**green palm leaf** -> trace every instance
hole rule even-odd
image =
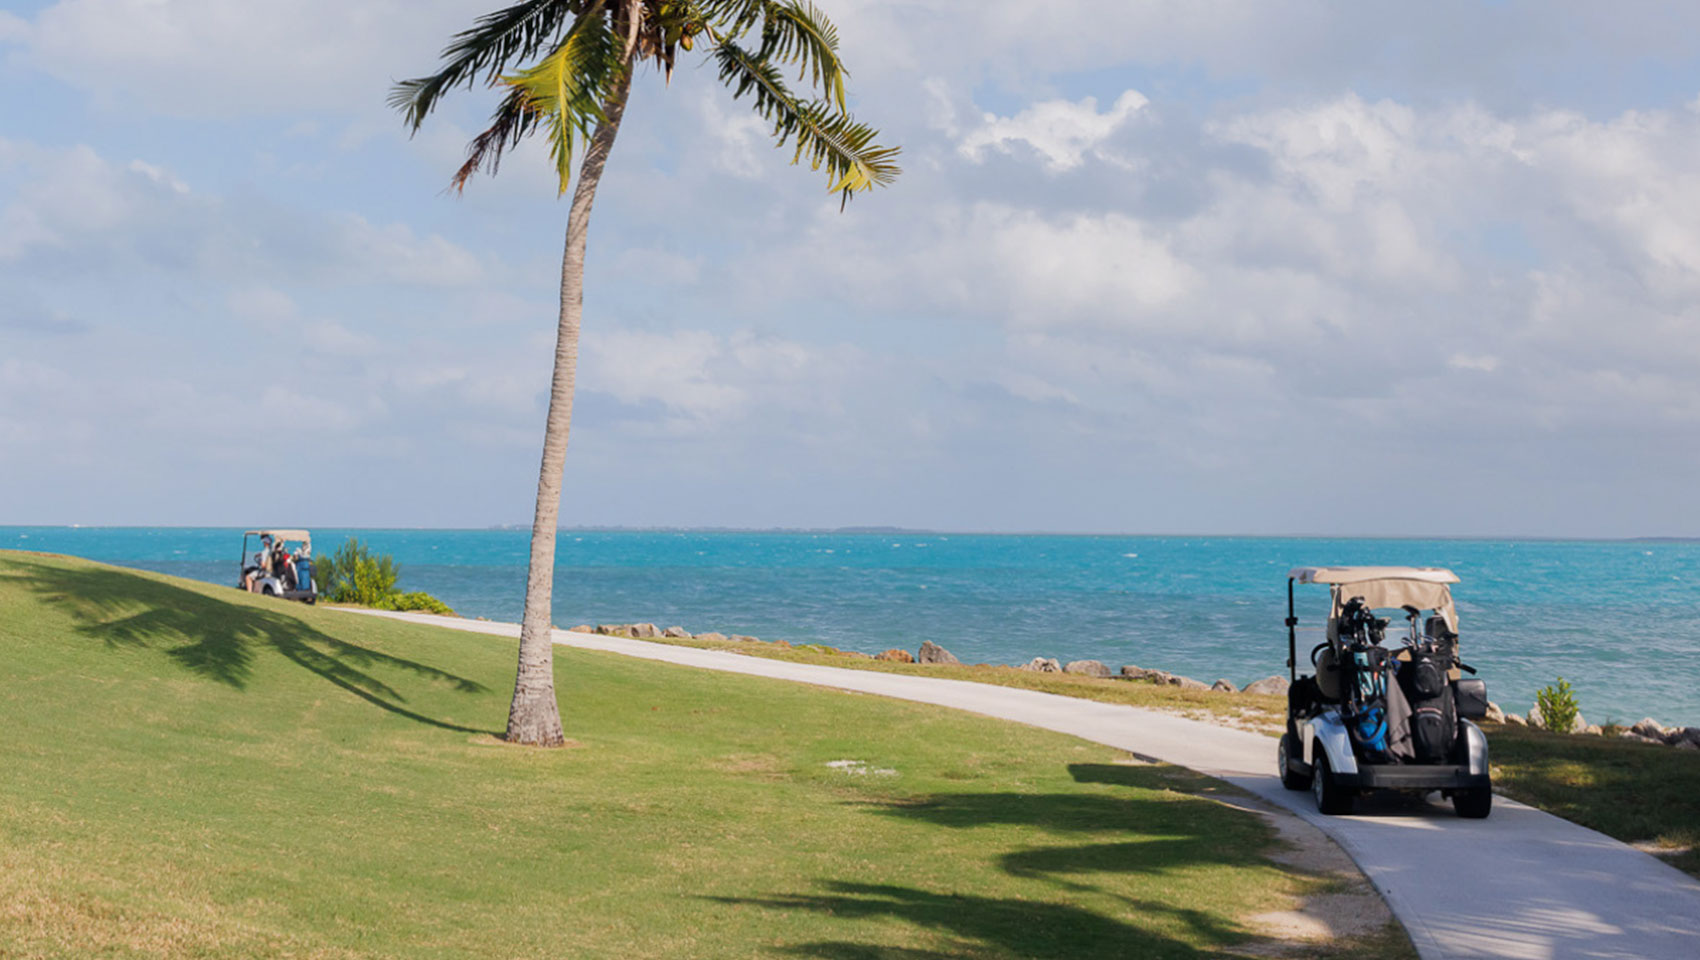
[[[578,18],[561,42],[537,65],[501,80],[522,95],[526,105],[548,127],[561,193],[567,192],[571,181],[571,169],[577,138],[588,137],[594,124],[602,118],[602,103],[617,76],[626,69],[621,40],[600,13],[600,0]]]
[[[800,101],[786,88],[776,64],[725,40],[714,49],[721,81],[732,86],[735,99],[752,94],[755,112],[774,124],[773,134],[779,146],[794,142],[793,164],[808,156],[812,169],[826,168],[833,182],[829,190],[841,193],[841,206],[855,193],[893,182],[901,170],[894,161],[901,150],[877,146],[873,141],[878,132],[825,101]]]
[[[568,14],[582,11],[587,4],[583,0],[524,0],[514,5],[478,18],[472,27],[456,35],[442,53],[443,66],[437,73],[396,83],[387,102],[391,107],[402,111],[409,126],[416,131],[446,92],[461,84],[471,86],[481,73],[489,81],[494,81],[510,62],[528,59],[545,47],[557,32]]]

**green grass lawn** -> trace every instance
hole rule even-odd
[[[873,671],[941,677],[1026,689],[1105,702],[1168,710],[1191,715],[1234,719],[1278,737],[1284,721],[1286,697],[1185,689],[1170,685],[1060,673],[1033,672],[1002,665],[954,665],[906,663],[859,658],[814,645],[791,646],[768,642],[710,641],[696,639],[654,638],[647,642],[720,650],[758,657]]]
[[[813,957],[846,960],[1228,956],[1263,948],[1245,919],[1333,884],[1271,863],[1272,833],[1259,819],[1208,799],[1214,783],[1175,768],[1129,765],[1116,752],[1058,734],[915,704],[564,649],[556,655],[571,750],[539,751],[499,743],[514,666],[512,642],[286,604],[223,588],[62,558],[0,551],[0,731],[0,957],[672,957]],[[1352,957],[1411,955],[1395,928],[1362,945],[1336,945]],[[865,774],[827,767],[837,760],[862,761]]]
[[[1625,841],[1655,847],[1664,860],[1700,878],[1700,753],[1609,737],[1562,735],[1523,727],[1487,726],[1496,787],[1513,797]]]

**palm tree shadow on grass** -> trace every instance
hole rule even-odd
[[[1099,958],[1191,958],[1216,956],[1157,930],[1125,922],[1073,904],[1021,898],[986,897],[959,893],[938,893],[899,885],[829,882],[825,893],[781,895],[765,898],[710,898],[725,903],[776,909],[805,910],[841,919],[890,918],[948,936],[960,946],[950,952],[844,941],[819,941],[785,947],[786,953],[829,960],[947,960],[994,955],[1023,957],[1029,960],[1095,960]],[[1203,940],[1225,944],[1244,940],[1244,931],[1211,915],[1158,903],[1137,902],[1139,916],[1167,916],[1180,919]]]
[[[73,615],[76,633],[101,641],[108,646],[158,650],[187,671],[238,690],[246,690],[257,652],[269,650],[375,706],[426,725],[468,733],[501,734],[429,717],[405,706],[406,696],[368,671],[378,667],[406,672],[432,683],[446,683],[459,693],[478,694],[489,692],[483,684],[425,664],[387,654],[328,635],[282,609],[221,601],[172,584],[110,567],[79,569],[8,558],[0,576],[18,582]]]
[[[1169,935],[1178,926],[1190,932],[1195,943],[1224,946],[1244,942],[1249,934],[1232,919],[1209,911],[1129,896],[1115,885],[1089,883],[1085,878],[1132,874],[1161,875],[1201,866],[1251,867],[1261,864],[1265,831],[1240,812],[1216,804],[1119,792],[1027,793],[1007,792],[947,793],[869,805],[878,814],[954,830],[993,826],[1024,826],[1060,841],[1072,834],[1092,842],[1061,842],[985,854],[1006,875],[1048,884],[1054,890],[1090,894],[1120,904],[1128,919],[1107,915],[1066,899],[988,897],[899,886],[822,881],[823,893],[723,900],[773,909],[804,910],[839,918],[887,917],[946,935],[958,946],[944,951],[844,941],[822,941],[789,946],[785,952],[828,960],[941,960],[995,955],[1033,958],[1204,957],[1220,955]],[[1209,784],[1168,768],[1109,764],[1071,764],[1068,771],[1077,782],[1162,792],[1180,786],[1207,791]]]

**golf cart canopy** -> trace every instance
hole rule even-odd
[[[1441,616],[1452,634],[1458,633],[1458,620],[1448,584],[1460,582],[1458,577],[1448,569],[1380,566],[1367,567],[1298,567],[1289,572],[1290,582],[1326,584],[1331,587],[1332,602],[1327,629],[1329,640],[1335,640],[1338,619],[1346,603],[1355,597],[1362,597],[1366,605],[1373,609],[1392,609],[1408,605],[1423,610],[1431,609]]]
[[[291,541],[310,542],[311,536],[309,531],[297,529],[266,529],[264,530],[253,530],[245,531],[244,536],[270,536],[275,541]]]

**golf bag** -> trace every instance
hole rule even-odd
[[[1458,726],[1457,710],[1448,671],[1454,657],[1443,641],[1426,640],[1410,649],[1410,658],[1398,672],[1399,685],[1412,710],[1411,727],[1412,748],[1417,762],[1437,763],[1446,761],[1453,752]]]

